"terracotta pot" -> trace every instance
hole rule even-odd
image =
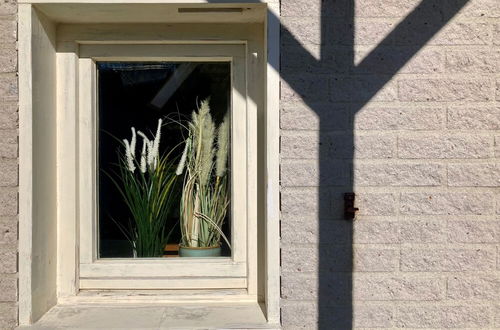
[[[184,247],[180,246],[179,251],[179,256],[182,257],[193,257],[197,258],[210,257],[217,257],[221,256],[221,248],[220,246],[210,247]]]
[[[179,244],[168,244],[165,246],[163,258],[164,257],[166,258],[179,257]]]

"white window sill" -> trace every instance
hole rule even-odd
[[[279,325],[267,323],[259,305],[255,303],[232,303],[228,304],[198,305],[193,304],[175,305],[93,305],[80,306],[70,305],[59,305],[54,307],[37,322],[30,326],[22,326],[17,329],[45,330],[66,329],[141,329],[145,330],[154,329],[280,329]]]

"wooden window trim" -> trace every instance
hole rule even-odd
[[[78,70],[63,67],[61,76],[74,71],[78,73],[79,84],[77,93],[62,93],[62,97],[72,97],[76,94],[79,101],[79,116],[78,123],[58,123],[61,125],[78,126],[79,159],[78,163],[79,193],[79,244],[63,237],[61,243],[64,251],[70,251],[73,246],[79,246],[80,263],[79,268],[79,289],[109,289],[113,288],[130,289],[144,288],[155,289],[176,289],[203,288],[202,283],[207,283],[209,288],[247,288],[247,268],[256,267],[256,263],[247,263],[247,255],[255,255],[257,251],[247,251],[247,246],[256,246],[256,244],[247,244],[247,240],[256,240],[256,237],[248,237],[247,228],[251,223],[247,221],[248,208],[247,201],[247,181],[248,173],[257,171],[256,164],[247,163],[247,156],[252,137],[257,132],[248,132],[247,126],[253,119],[247,116],[246,72],[255,68],[247,67],[246,54],[246,43],[230,44],[213,44],[179,44],[157,45],[145,44],[123,45],[85,44],[73,47],[78,50],[79,64]],[[97,259],[96,179],[96,120],[97,116],[96,101],[96,61],[111,61],[230,61],[232,68],[232,126],[233,145],[235,149],[232,153],[232,207],[233,223],[232,227],[233,251],[232,256],[227,258],[193,259],[164,259],[160,258],[143,260],[121,259]],[[71,163],[64,170],[66,159],[61,159],[62,171],[67,172],[72,170]],[[66,143],[73,140],[65,137],[59,141]],[[72,99],[67,101],[68,104],[73,103]],[[60,262],[67,262],[63,257]]]

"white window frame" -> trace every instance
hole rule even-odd
[[[219,4],[206,0],[153,0],[149,1],[129,0],[101,0],[98,5],[92,0],[75,0],[70,3],[59,0],[19,0],[18,10],[19,28],[19,155],[20,163],[19,202],[19,325],[28,325],[36,321],[53,306],[113,303],[201,303],[258,301],[269,324],[279,324],[279,75],[279,2],[274,0],[239,3],[231,0],[221,0]],[[187,294],[181,290],[146,293],[138,291],[108,292],[84,295],[78,292],[78,272],[79,256],[75,248],[66,251],[60,243],[62,236],[77,243],[79,233],[75,222],[66,220],[65,216],[77,213],[75,189],[68,187],[80,180],[71,172],[65,174],[63,180],[72,184],[62,184],[60,158],[74,159],[72,166],[77,167],[76,149],[60,148],[60,138],[69,132],[76,132],[77,126],[58,126],[59,121],[76,116],[77,98],[56,98],[57,89],[64,88],[69,93],[76,93],[78,71],[66,72],[64,76],[56,75],[56,69],[66,62],[72,64],[66,67],[77,68],[78,59],[72,45],[63,43],[71,40],[83,44],[94,41],[103,43],[116,42],[135,43],[139,40],[162,44],[166,40],[178,41],[179,32],[162,27],[150,38],[143,35],[143,27],[163,23],[172,19],[174,23],[183,23],[185,17],[193,19],[194,25],[189,27],[197,36],[190,39],[205,43],[216,42],[229,43],[248,39],[248,61],[260,62],[263,66],[263,104],[259,107],[258,120],[251,129],[263,130],[263,135],[258,136],[259,154],[253,150],[250,157],[258,158],[259,168],[259,187],[250,193],[251,202],[260,203],[258,228],[248,228],[249,233],[258,231],[259,247],[257,257],[258,270],[249,270],[248,276],[257,279],[253,287],[250,280],[247,290],[234,292],[205,290]],[[64,24],[93,24],[97,23],[115,23],[120,33],[109,32],[80,34],[77,39],[66,37],[74,33],[71,27],[65,29]],[[172,14],[181,6],[200,7],[216,6],[221,7],[242,8],[241,12],[235,11],[231,14],[215,13],[201,14],[192,12],[180,18]],[[248,32],[257,24],[262,24],[264,39],[256,38]],[[196,23],[216,23],[210,31]],[[128,24],[142,24],[141,29],[127,28]],[[254,47],[256,43],[264,45],[263,51]],[[65,104],[64,100],[74,100],[73,104]],[[250,82],[257,77],[249,77]]]
[[[247,246],[257,246],[246,242],[258,239],[247,235],[247,225],[256,226],[255,219],[246,220],[249,213],[247,199],[247,189],[252,190],[252,183],[246,179],[251,173],[257,171],[256,164],[247,162],[248,148],[257,148],[252,145],[256,132],[247,132],[247,125],[255,120],[247,116],[246,70],[256,70],[247,66],[246,55],[246,44],[203,44],[187,43],[185,44],[151,45],[146,44],[124,45],[83,44],[78,47],[79,58],[78,77],[79,83],[77,97],[79,101],[78,137],[79,151],[78,171],[79,185],[79,222],[80,242],[79,289],[200,289],[247,288],[247,269],[258,265],[247,263],[247,255],[255,255],[257,251],[247,251]],[[231,149],[231,187],[232,249],[231,257],[207,258],[157,258],[135,259],[125,258],[99,259],[97,251],[97,204],[96,193],[97,163],[96,159],[97,147],[97,72],[96,61],[161,61],[192,62],[229,62],[231,66]],[[62,93],[62,97],[73,97],[73,93]],[[64,73],[75,69],[60,67]],[[65,143],[73,140],[66,137],[60,143]],[[66,170],[71,171],[71,163]],[[64,102],[70,104],[73,100]]]

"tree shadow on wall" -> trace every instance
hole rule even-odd
[[[407,16],[374,48],[356,65],[354,47],[355,41],[354,0],[323,0],[322,5],[320,52],[318,60],[303,47],[294,32],[281,25],[281,72],[282,84],[288,84],[286,97],[290,96],[305,103],[319,117],[319,145],[307,147],[312,150],[319,150],[319,171],[317,203],[314,208],[319,220],[318,270],[318,275],[317,301],[319,329],[348,329],[353,327],[352,287],[353,255],[353,222],[343,220],[343,193],[353,191],[354,128],[353,119],[357,112],[371,100],[385,93],[384,88],[401,68],[466,4],[469,0],[450,0],[446,1],[424,0]],[[308,198],[286,197],[300,209],[309,210]],[[299,141],[286,140],[282,138],[282,143],[288,143],[303,147]],[[288,221],[288,215],[282,215],[282,221]],[[305,301],[309,297],[292,297]],[[391,317],[382,313],[378,317]],[[301,186],[300,182],[289,186]],[[282,167],[282,176],[287,174]],[[288,250],[283,250],[282,257],[286,254]],[[270,19],[280,20],[276,16]],[[309,182],[315,180],[309,176]],[[309,315],[302,315],[306,320]]]

